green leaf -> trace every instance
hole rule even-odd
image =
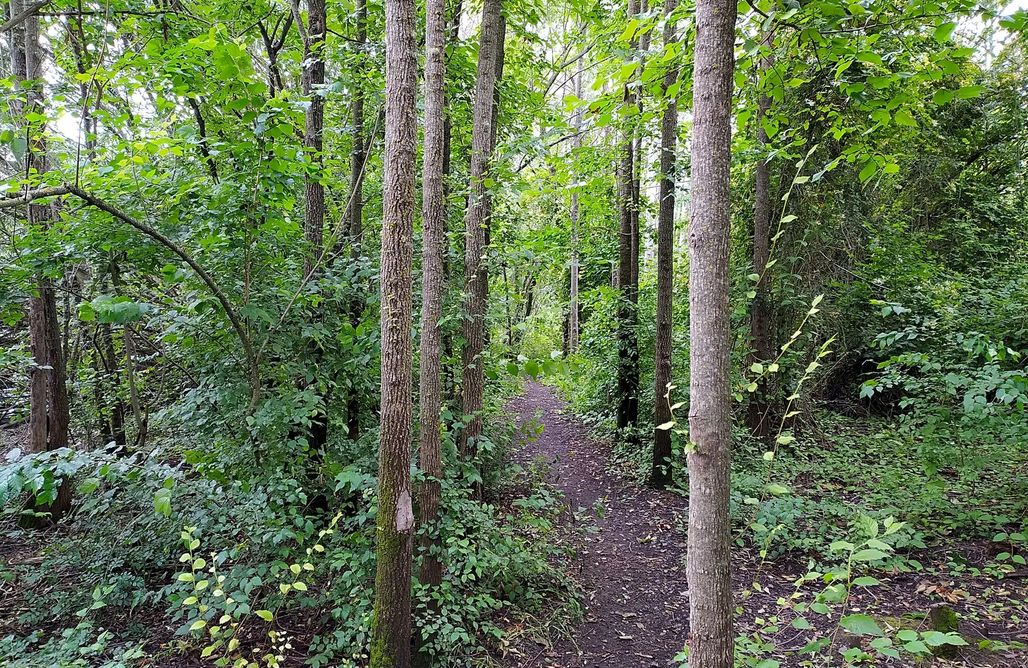
[[[274,617],[272,612],[268,610],[257,610],[253,613],[262,619],[267,622],[272,622]]]
[[[939,89],[933,95],[933,103],[940,106],[948,103],[953,100],[956,94],[956,91],[948,89]]]
[[[165,488],[161,488],[155,493],[153,498],[154,508],[157,513],[166,517],[170,516],[172,511],[171,502],[171,490]]]
[[[884,636],[885,634],[873,618],[865,614],[853,614],[841,618],[840,625],[848,631],[856,635],[867,636]]]
[[[896,113],[894,118],[896,123],[899,125],[909,127],[917,127],[918,124],[909,111],[905,109],[899,109]]]
[[[950,40],[957,24],[954,22],[950,21],[939,24],[934,31],[934,39],[940,44],[944,44]]]
[[[960,646],[965,646],[969,644],[957,633],[944,633],[937,631],[924,631],[922,635],[924,643],[931,647],[938,647],[943,645]]]
[[[877,163],[872,159],[867,161],[857,176],[861,182],[866,182],[874,175],[877,170]]]
[[[852,555],[852,560],[860,562],[867,562],[880,560],[889,556],[888,554],[876,549],[864,549],[856,552]]]
[[[786,495],[790,493],[790,489],[783,485],[776,483],[770,483],[766,486],[766,490],[771,494],[777,496],[781,496]]]
[[[960,99],[969,99],[977,97],[984,91],[984,87],[979,85],[968,86],[962,87],[956,91],[956,97]]]

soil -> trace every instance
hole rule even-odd
[[[563,639],[536,656],[519,656],[513,665],[571,668],[580,666],[622,668],[665,666],[681,651],[688,632],[688,603],[684,564],[685,548],[682,532],[676,529],[684,520],[685,500],[675,493],[648,489],[608,471],[609,445],[589,438],[588,429],[576,418],[567,413],[566,406],[549,387],[531,381],[510,407],[523,428],[534,420],[545,425],[538,437],[526,443],[517,458],[523,463],[542,463],[549,467],[548,481],[565,495],[569,509],[586,511],[593,516],[595,532],[576,535],[576,568],[585,592],[585,613],[572,638]]]
[[[610,468],[611,444],[591,437],[588,428],[571,413],[552,388],[531,381],[508,408],[526,436],[515,458],[523,465],[545,465],[548,482],[565,495],[569,519],[562,536],[575,549],[572,569],[584,590],[584,616],[568,636],[544,645],[522,642],[509,649],[503,665],[521,668],[652,668],[673,665],[688,636],[688,592],[684,566],[687,500],[674,492],[649,489]],[[952,574],[948,565],[953,555],[981,566],[989,561],[981,545],[956,543],[910,555],[925,565],[919,572],[876,572],[880,587],[852,589],[847,613],[870,613],[886,630],[923,627],[927,612],[944,604],[960,616],[960,632],[970,645],[952,659],[927,657],[917,661],[909,654],[876,663],[881,666],[1008,668],[1028,665],[1028,651],[1015,647],[993,652],[977,648],[981,640],[1028,643],[1028,573],[1014,572],[1004,579],[968,573]],[[744,612],[736,620],[736,633],[752,633],[758,621],[782,612],[778,601],[795,593],[794,580],[808,570],[805,558],[762,561],[752,548],[735,547],[733,554],[733,580],[737,604],[745,597]],[[799,632],[785,622],[775,640],[779,650],[797,650],[816,637],[835,636],[836,646],[820,651],[817,658],[840,665],[839,647],[855,643],[865,648],[869,640],[838,633],[838,618],[807,614],[813,628]],[[814,657],[775,655],[781,663],[762,664],[789,667]],[[581,517],[587,516],[594,531],[582,531]]]

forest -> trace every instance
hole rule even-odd
[[[170,667],[572,668],[1028,667],[1028,3],[1016,0],[6,0],[0,23],[0,665],[5,668]]]

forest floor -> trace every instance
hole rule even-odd
[[[689,632],[685,532],[688,502],[678,493],[650,489],[611,467],[611,443],[591,437],[588,426],[574,416],[553,388],[533,381],[507,407],[523,435],[514,459],[523,466],[542,467],[546,481],[565,496],[567,521],[561,533],[573,552],[571,567],[584,592],[584,615],[569,634],[550,643],[514,643],[503,663],[521,668],[666,668],[681,652]],[[902,658],[879,660],[878,666],[965,666],[1004,668],[1028,666],[1028,652],[1007,646],[1000,651],[984,651],[977,646],[979,640],[1028,641],[1028,586],[1021,571],[1004,580],[946,573],[954,549],[979,561],[981,546],[968,543],[934,548],[916,554],[927,567],[919,573],[877,572],[880,588],[852,590],[848,613],[870,613],[888,629],[923,625],[926,611],[944,603],[962,617],[961,632],[971,645],[951,659],[906,655]],[[779,602],[798,591],[793,582],[808,570],[805,559],[762,560],[754,548],[735,548],[733,554],[733,580],[737,604],[745,591],[744,613],[736,619],[736,633],[747,633],[766,624],[765,619],[780,612]],[[836,656],[839,648],[862,640],[838,631],[836,620],[812,614],[810,630],[798,630],[784,623],[777,647],[794,651],[815,637],[832,637],[834,646],[820,651]],[[789,658],[772,650],[778,662],[759,665],[780,666],[802,665],[811,655]],[[760,582],[760,591],[753,591],[753,582]]]

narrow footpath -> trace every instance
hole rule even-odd
[[[683,647],[688,631],[688,604],[684,557],[685,500],[676,494],[648,489],[607,471],[610,446],[590,438],[587,427],[567,411],[567,407],[552,388],[529,381],[523,394],[509,405],[521,425],[539,422],[544,426],[538,437],[525,443],[516,457],[524,464],[540,461],[549,467],[548,480],[565,495],[569,510],[585,509],[594,520],[598,531],[569,537],[576,542],[576,575],[585,588],[585,616],[572,637],[518,665],[528,668],[570,668],[585,667],[636,668],[667,667]]]

